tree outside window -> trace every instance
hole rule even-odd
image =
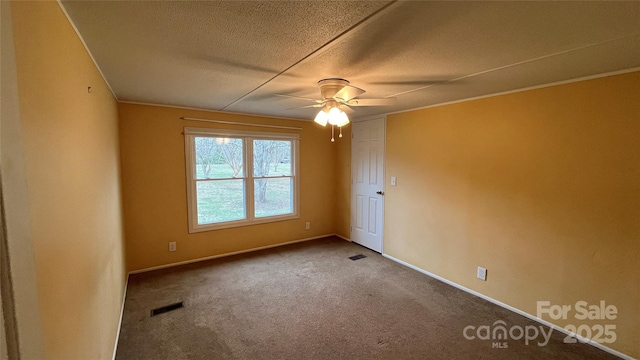
[[[261,133],[234,132],[230,135],[204,129],[190,130],[195,134],[191,134],[185,129],[188,154],[188,160],[190,231],[202,231],[209,228],[219,228],[256,222],[277,221],[287,217],[297,217],[296,197],[297,193],[296,162],[297,136],[283,134],[282,138],[267,136],[260,137]]]

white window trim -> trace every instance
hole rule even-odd
[[[300,181],[299,154],[299,133],[282,133],[247,131],[204,128],[184,127],[185,145],[185,158],[187,187],[188,233],[193,233],[276,222],[295,219],[299,218]],[[243,151],[245,168],[243,169],[245,185],[245,203],[246,219],[210,224],[198,225],[196,190],[196,182],[194,178],[195,136],[226,137],[244,137],[244,146]],[[292,141],[292,152],[290,162],[295,165],[291,168],[294,185],[293,213],[273,216],[256,218],[254,212],[254,184],[253,169],[253,161],[249,161],[253,155],[253,143],[255,139],[259,140],[270,139],[280,139]]]

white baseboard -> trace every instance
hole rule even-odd
[[[122,323],[124,312],[125,303],[127,292],[128,286],[129,274],[127,274],[124,288],[121,306],[120,316],[118,325],[117,330],[114,347],[113,353],[112,360],[116,360],[116,355]]]
[[[307,238],[281,243],[259,247],[227,253],[194,259],[173,263],[151,267],[137,270],[130,271],[129,274],[136,274],[167,268],[183,265],[204,261],[218,258],[236,255],[251,252],[297,243],[333,236],[335,234],[327,234],[318,236]]]
[[[396,258],[390,255],[383,253],[382,256],[433,278],[473,295],[481,298],[506,309],[558,331],[567,335],[575,336],[580,342],[587,343],[608,353],[626,360],[636,360],[635,358],[588,339],[571,333],[565,329],[559,326],[542,319],[492,298],[453,282],[413,265]]]
[[[338,234],[332,234],[335,236],[346,241],[351,242],[352,242],[352,240],[343,236],[342,236]]]

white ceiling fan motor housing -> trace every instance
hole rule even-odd
[[[320,89],[323,99],[332,99],[338,91],[340,91],[343,87],[347,86],[351,83],[347,80],[339,78],[329,78],[323,79],[318,81],[318,85]]]

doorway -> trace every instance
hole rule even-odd
[[[351,241],[381,253],[383,246],[384,200],[384,164],[385,142],[385,117],[378,119],[352,123],[352,143],[351,166],[352,170],[351,179],[352,184],[351,193]]]

